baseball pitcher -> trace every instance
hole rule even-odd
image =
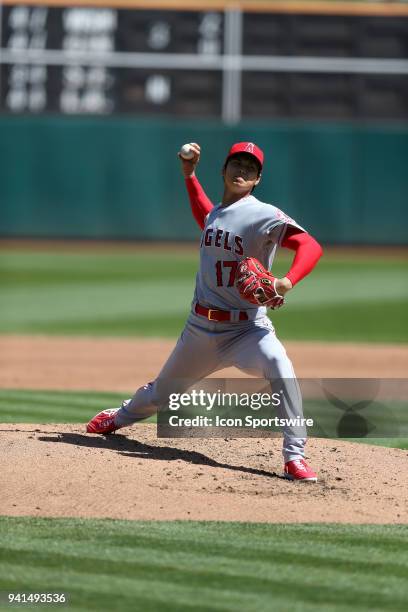
[[[243,371],[280,385],[284,399],[277,408],[278,416],[284,420],[303,417],[301,396],[292,364],[267,315],[267,308],[277,309],[283,305],[285,295],[313,269],[322,254],[322,248],[307,231],[276,207],[258,200],[253,193],[261,178],[265,155],[255,143],[241,142],[233,145],[227,155],[222,171],[224,186],[221,202],[214,206],[207,196],[195,174],[201,151],[197,142],[184,146],[179,155],[194,218],[202,230],[200,249],[200,262],[191,312],[175,348],[156,379],[137,390],[132,398],[123,402],[121,408],[104,410],[96,415],[87,425],[87,432],[105,435],[154,414],[168,399],[170,393],[183,392],[183,381],[188,381],[188,386],[225,367],[234,366]],[[317,476],[304,459],[307,430],[298,431],[288,426],[283,428],[283,446],[284,472],[288,479],[312,482],[317,481]],[[275,278],[270,271],[278,247],[290,248],[295,254],[290,270],[283,278]]]

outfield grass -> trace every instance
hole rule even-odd
[[[0,251],[0,281],[2,288],[0,299],[0,333],[26,333],[143,336],[175,336],[179,334],[189,311],[198,263],[198,252],[153,252],[148,246],[144,251],[122,253],[9,251]],[[337,255],[326,254],[308,279],[299,284],[289,297],[287,305],[272,316],[281,339],[344,341],[408,342],[408,286],[405,280],[408,270],[408,260],[401,257],[370,257],[342,258]],[[290,258],[280,257],[274,269],[275,274],[282,275],[289,268]]]
[[[13,518],[3,517],[0,521],[0,591],[66,592],[69,600],[68,610],[169,611],[180,612],[186,610],[204,611],[213,610],[237,611],[338,612],[348,610],[405,611],[408,594],[407,526],[284,525],[202,522],[132,522],[108,520]]]
[[[118,407],[124,398],[131,396],[131,393],[108,393],[85,391],[13,390],[6,390],[0,389],[0,423],[81,423],[85,425],[95,413],[105,408]],[[404,449],[408,449],[408,437],[395,438],[390,436],[386,438],[343,438],[344,440]],[[154,415],[141,423],[156,423],[156,416]],[[304,408],[307,415],[307,401]],[[325,431],[332,431],[332,428]]]

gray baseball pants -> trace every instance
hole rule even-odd
[[[155,381],[138,389],[129,403],[118,411],[114,419],[118,425],[125,426],[156,413],[160,405],[166,404],[170,393],[180,393],[196,382],[223,368],[234,366],[245,372],[268,381],[273,381],[273,389],[278,388],[283,390],[283,400],[276,408],[277,416],[284,419],[303,417],[302,398],[292,364],[282,344],[277,338],[272,324],[268,317],[264,316],[256,320],[233,323],[221,323],[208,320],[191,312],[184,329],[173,351]],[[288,426],[283,428],[283,454],[285,462],[296,458],[303,457],[306,440],[306,428]]]

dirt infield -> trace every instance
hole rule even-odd
[[[124,519],[165,520],[185,519],[278,522],[404,523],[408,523],[408,451],[326,440],[309,440],[308,455],[321,476],[318,483],[291,483],[281,477],[280,439],[222,439],[204,440],[157,439],[155,425],[140,425],[107,437],[86,435],[83,427],[76,425],[0,425],[1,448],[7,449],[7,458],[1,470],[2,490],[0,513],[8,515],[107,517]]]
[[[175,340],[135,339],[78,338],[39,336],[11,336],[0,336],[0,388],[45,389],[67,389],[109,391],[130,391],[155,378],[174,346]],[[285,346],[299,377],[336,378],[360,377],[405,378],[408,370],[408,347],[404,345],[393,345],[285,342]],[[216,372],[215,377],[229,377],[244,376],[237,370],[232,368]]]
[[[164,520],[182,519],[280,522],[404,523],[408,523],[408,451],[328,440],[309,439],[307,453],[320,478],[318,484],[292,483],[282,479],[281,441],[277,439],[157,439],[155,425],[139,425],[109,437],[86,435],[84,425],[0,425],[0,443],[3,450],[0,515],[69,516]],[[154,377],[174,345],[174,341],[4,336],[0,340],[0,388],[35,389],[82,389],[114,391],[129,391]],[[295,343],[286,342],[287,350],[300,377],[405,377],[408,364],[408,346]],[[216,376],[242,375],[236,371],[220,372]]]

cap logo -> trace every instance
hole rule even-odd
[[[249,142],[246,146],[245,151],[252,154],[254,153],[254,143]]]

